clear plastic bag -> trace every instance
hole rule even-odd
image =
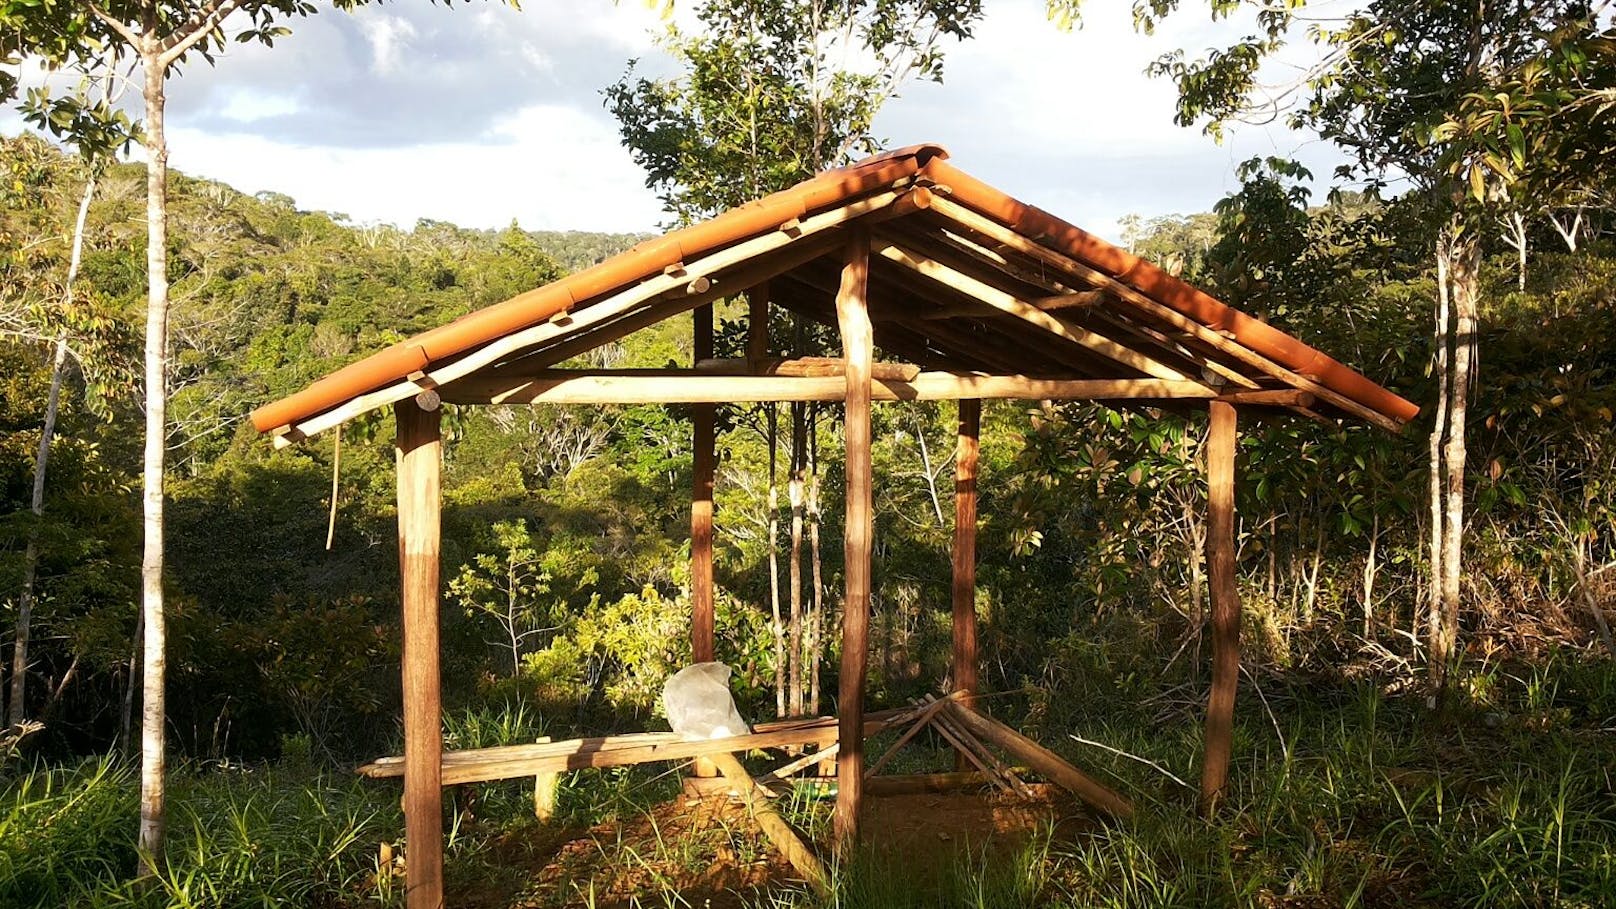
[[[706,740],[747,734],[751,730],[738,712],[728,685],[732,670],[726,665],[717,661],[689,665],[668,679],[664,686],[663,701],[667,716],[674,732],[689,740]]]

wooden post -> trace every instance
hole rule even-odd
[[[746,360],[751,369],[757,369],[769,359],[769,325],[770,287],[769,282],[764,282],[748,290],[748,334]]]
[[[693,444],[691,531],[692,663],[708,662],[715,659],[713,537],[713,490],[715,467],[715,404],[705,403],[692,406]],[[693,311],[693,362],[713,358],[713,308],[709,303]],[[694,762],[693,775],[702,778],[717,777],[717,768],[707,758],[699,758]]]
[[[1209,404],[1210,425],[1206,448],[1206,463],[1208,487],[1208,513],[1206,547],[1210,596],[1213,649],[1213,672],[1206,719],[1200,805],[1203,814],[1211,814],[1226,785],[1232,744],[1232,723],[1240,663],[1239,644],[1241,609],[1235,574],[1235,513],[1234,496],[1237,426],[1235,406],[1215,400]]]
[[[439,636],[441,410],[425,410],[412,399],[395,403],[396,426],[398,535],[403,627],[404,799],[407,847],[407,905],[412,909],[439,909],[443,904],[443,833],[441,771],[441,692]]]
[[[838,713],[839,721],[838,792],[834,825],[836,850],[843,854],[857,843],[863,779],[863,692],[867,671],[869,610],[871,587],[871,549],[873,530],[871,436],[871,374],[873,359],[873,334],[867,304],[870,246],[868,230],[854,227],[846,250],[836,309],[846,362],[845,441],[846,501],[845,530],[845,595]]]
[[[714,594],[712,541],[713,525],[713,485],[715,453],[714,425],[715,404],[699,404],[692,407],[693,435],[693,463],[691,529],[692,662],[707,662],[714,660]],[[710,304],[694,310],[694,357],[697,362],[713,356],[713,312]]]
[[[977,480],[981,401],[976,399],[960,399],[958,403],[958,431],[955,470],[955,520],[952,559],[952,690],[965,693],[962,703],[974,706],[978,686],[976,588]],[[964,754],[956,755],[957,770],[966,770],[968,761]]]
[[[534,812],[537,820],[547,823],[553,820],[556,812],[559,790],[559,774],[554,771],[541,771],[534,776]],[[551,742],[551,736],[542,736],[536,739],[536,744],[545,744]]]

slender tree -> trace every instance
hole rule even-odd
[[[93,68],[127,57],[139,64],[144,115],[141,141],[147,161],[147,296],[144,363],[145,434],[142,476],[143,529],[142,586],[143,667],[140,873],[154,873],[160,857],[165,816],[164,688],[166,657],[166,628],[163,605],[164,527],[164,473],[167,435],[169,282],[167,269],[168,231],[167,191],[166,82],[171,72],[195,53],[211,63],[226,45],[226,21],[243,22],[234,39],[271,44],[288,31],[281,23],[316,12],[315,5],[307,0],[40,0],[36,3],[7,5],[5,16],[18,27],[3,39],[0,51],[7,59],[26,53],[56,64],[71,63]],[[332,0],[335,8],[347,11],[365,4],[366,0]],[[9,97],[19,86],[9,74],[0,83],[0,92]]]

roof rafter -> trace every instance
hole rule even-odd
[[[994,308],[1015,316],[1021,320],[1074,343],[1151,377],[1170,380],[1186,380],[1186,375],[1096,332],[1067,324],[1002,290],[977,280],[935,260],[889,242],[881,245],[877,252],[882,257],[905,267],[918,274],[967,294]]]

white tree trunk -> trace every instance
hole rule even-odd
[[[166,220],[167,150],[164,128],[166,68],[160,60],[157,39],[149,33],[141,52],[144,73],[144,144],[147,152],[148,296],[145,348],[145,437],[143,467],[143,515],[142,610],[144,625],[140,824],[139,829],[140,875],[155,874],[161,858],[165,817],[165,752],[164,743],[166,643],[163,591],[164,545],[164,471],[166,444],[168,282],[166,270],[167,225]]]
[[[1443,637],[1452,652],[1456,646],[1461,593],[1464,520],[1464,480],[1467,454],[1466,427],[1468,396],[1476,359],[1476,337],[1479,290],[1480,248],[1473,235],[1467,234],[1459,239],[1452,264],[1454,331],[1452,374],[1449,383],[1448,429],[1444,456],[1445,516],[1443,528],[1443,571],[1441,582]]]
[[[1451,338],[1449,267],[1450,252],[1445,235],[1439,242],[1436,259],[1438,302],[1433,339],[1433,372],[1438,379],[1437,406],[1428,443],[1429,470],[1428,477],[1429,530],[1428,541],[1428,564],[1429,584],[1427,588],[1426,639],[1432,688],[1440,688],[1444,682],[1446,665],[1451,652],[1451,642],[1443,637],[1441,582],[1443,564],[1444,514],[1442,492],[1442,444],[1447,427],[1449,368],[1449,349]]]
[[[36,453],[30,506],[34,519],[26,547],[22,588],[20,592],[14,639],[8,724],[19,727],[26,718],[26,693],[32,613],[39,556],[39,521],[43,513],[47,468],[59,411],[61,389],[67,366],[68,350],[65,332],[60,334],[54,346],[51,378],[40,440]],[[88,213],[97,183],[93,166],[88,175],[76,218],[69,264],[64,283],[64,306],[71,305],[74,285],[82,260],[83,241]]]

